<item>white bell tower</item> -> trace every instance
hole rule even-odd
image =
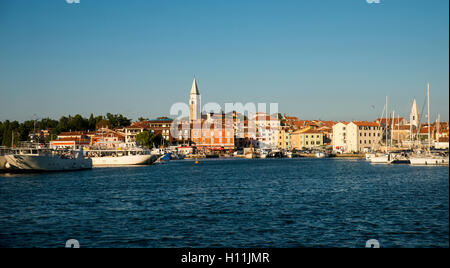
[[[198,90],[196,79],[195,76],[194,78],[190,94],[190,98],[189,102],[190,112],[189,117],[190,121],[198,120],[201,119],[201,114],[200,109],[201,99],[200,94]]]
[[[413,104],[411,109],[410,118],[410,123],[412,127],[418,128],[420,123],[420,115],[418,111],[417,102],[416,104],[416,99],[414,99]]]

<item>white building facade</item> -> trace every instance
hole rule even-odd
[[[382,138],[383,140],[383,131],[384,129],[381,124],[374,122],[352,122],[348,123],[344,122],[339,122],[333,126],[333,150],[335,151],[347,153],[360,153],[368,151],[374,151],[380,149]]]

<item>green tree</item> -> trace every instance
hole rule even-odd
[[[139,146],[148,147],[146,148],[151,148],[152,146],[152,142],[153,136],[151,133],[147,131],[144,131],[136,135],[136,141]]]
[[[139,117],[138,120],[140,122],[144,121],[148,121],[150,119],[147,118]]]
[[[163,138],[161,134],[161,133],[156,134],[158,135],[153,135],[151,139],[151,142],[152,146],[155,145],[153,146],[160,147],[163,143]]]

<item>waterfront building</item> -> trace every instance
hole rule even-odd
[[[280,126],[278,133],[278,137],[277,144],[278,149],[286,150],[290,150],[291,148],[291,138],[292,128],[289,126],[283,125],[285,126]]]
[[[192,121],[191,130],[191,140],[192,146],[196,147],[197,151],[203,152],[212,151],[217,151],[230,150],[234,149],[234,134],[232,122],[227,122],[221,113],[220,115],[212,115],[207,119],[201,119]]]
[[[127,146],[135,146],[136,144],[136,136],[145,130],[143,127],[135,127],[129,126],[131,127],[126,127],[124,128],[125,134],[125,142]]]
[[[400,126],[395,126],[391,131],[391,133],[394,144],[396,144],[401,147],[408,147],[410,143],[410,125],[408,124]]]
[[[256,132],[250,135],[253,140],[253,144],[256,148],[265,149],[273,149],[277,148],[278,137],[280,125],[280,122],[276,116],[271,116],[265,113],[259,112],[249,118],[249,133],[251,133],[251,125],[254,124]]]
[[[64,132],[60,133],[57,137],[57,139],[50,141],[50,147],[56,149],[79,149],[91,145],[91,136],[95,134],[93,133],[89,133],[81,131],[75,131],[71,132]]]
[[[324,136],[322,132],[313,129],[310,129],[306,130],[298,130],[291,133],[291,148],[297,150],[311,149],[315,149],[319,148],[324,145],[323,144],[323,138]]]
[[[97,129],[94,135],[90,135],[90,141],[91,139],[90,145],[103,148],[110,149],[121,147],[123,147],[125,142],[125,133],[107,128],[99,128],[101,129]]]
[[[377,150],[380,148],[380,144],[383,138],[383,132],[384,128],[381,124],[376,122],[358,121],[354,121],[349,123],[343,122],[338,123],[333,126],[333,149],[337,151],[349,153],[354,152],[360,153],[366,151],[373,150]]]

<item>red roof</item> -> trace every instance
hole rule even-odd
[[[351,123],[353,123],[358,126],[371,126],[376,127],[380,126],[380,124],[376,122],[360,121],[354,121]]]

